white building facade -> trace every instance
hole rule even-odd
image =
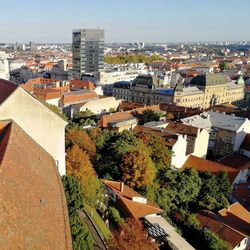
[[[14,120],[17,124],[55,159],[60,175],[66,175],[65,158],[65,127],[68,123],[62,119],[27,92],[22,88],[18,86],[2,103],[0,101],[0,120],[5,120],[10,119]],[[2,83],[0,80],[0,85],[7,83]]]

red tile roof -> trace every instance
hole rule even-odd
[[[31,79],[26,82],[25,84],[21,85],[26,91],[31,92],[33,91],[33,86],[36,85],[40,84],[44,84],[44,85],[56,82],[57,82],[59,81],[54,79],[50,79],[39,77],[37,78]]]
[[[18,85],[15,84],[15,83],[2,79],[0,79],[0,104],[6,100],[4,99],[6,99],[14,92],[17,87],[18,89]]]
[[[79,94],[75,94],[73,90],[71,93],[72,94],[63,95],[60,100],[60,102],[65,103],[63,104],[77,103],[82,102],[86,102],[87,100],[96,99],[97,99],[98,96],[97,96],[96,92],[92,91],[93,92],[88,92]]]
[[[132,113],[128,111],[126,112],[120,112],[112,113],[102,116],[100,120],[99,121],[99,125],[103,128],[104,128],[108,127],[110,123],[115,122],[121,121],[124,120],[132,119],[135,117],[131,114]]]
[[[144,104],[134,102],[126,101],[122,101],[119,106],[119,111],[127,111],[135,109],[140,107],[144,107]]]
[[[238,174],[239,172],[240,171],[236,169],[229,166],[228,166],[212,161],[201,158],[191,155],[190,155],[182,167],[182,169],[193,168],[198,171],[202,172],[203,171],[209,171],[215,174],[217,174],[221,171],[224,171],[228,173],[228,176],[231,182],[233,182]]]
[[[174,132],[176,133],[183,134],[196,137],[199,129],[196,127],[195,127],[181,123],[175,122],[170,120],[166,128],[164,129],[167,131]]]
[[[165,141],[165,145],[172,148],[176,142],[178,138],[177,134],[169,133],[167,131],[163,130],[164,131],[157,130],[150,128],[139,125],[138,125],[133,129],[133,133],[134,132],[138,134],[144,134],[151,133],[160,137]]]
[[[70,81],[70,88],[75,89],[86,89],[93,90],[97,87],[90,81],[86,80],[76,80],[74,79]]]
[[[224,241],[228,243],[233,249],[235,247],[246,237],[228,226],[223,223],[216,214],[213,213],[208,211],[200,211],[196,216],[200,223],[202,227],[209,229],[211,231],[217,235]]]
[[[148,215],[161,213],[164,211],[151,202],[147,201],[146,203],[142,203],[138,202],[132,200],[133,197],[137,197],[144,198],[141,195],[126,185],[124,183],[124,188],[121,192],[120,187],[121,183],[116,181],[103,180],[103,183],[113,191],[117,196],[117,200],[118,206],[120,206],[126,214],[128,216],[137,219],[144,217]]]
[[[249,209],[250,209],[250,197],[249,193],[248,186],[250,186],[250,179],[247,179],[249,180],[245,183],[240,183],[234,186],[233,193],[232,191],[232,196],[243,206]]]
[[[61,97],[63,93],[65,93],[69,91],[69,87],[67,86],[63,86],[65,87],[51,88],[42,89],[40,88],[35,88],[33,89],[33,93],[37,98],[45,101],[48,100],[52,99],[59,98]]]
[[[234,168],[239,171],[242,170],[247,169],[245,168],[250,168],[250,160],[249,158],[238,153],[234,152],[234,153],[224,158],[220,161],[221,164],[229,166],[233,168]]]
[[[236,202],[228,207],[221,210],[217,213],[222,217],[224,223],[233,228],[241,233],[247,235],[249,238],[250,236],[250,212],[241,205],[240,203]]]
[[[159,105],[155,105],[151,106],[148,106],[142,107],[127,111],[121,112],[112,113],[102,116],[102,117],[99,122],[100,126],[104,128],[109,126],[108,125],[108,124],[119,121],[130,119],[134,119],[138,118],[138,115],[140,115],[146,110],[160,111],[160,109]]]
[[[142,114],[144,111],[148,110],[157,111],[155,112],[160,111],[161,111],[160,106],[161,105],[152,105],[150,106],[146,106],[137,108],[132,111],[136,112],[138,114]]]
[[[1,188],[0,197],[1,202],[0,211],[0,245],[6,249],[72,249],[67,207],[63,188],[57,167],[53,158],[30,137],[13,121],[0,122],[0,190]]]

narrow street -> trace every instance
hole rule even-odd
[[[105,250],[107,249],[103,242],[103,241],[95,227],[90,219],[87,214],[83,211],[79,211],[79,214],[81,218],[85,221],[93,237],[94,241],[94,250]]]

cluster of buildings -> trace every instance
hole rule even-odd
[[[244,80],[240,77],[235,81],[229,80],[225,75],[210,73],[206,73],[192,78],[188,86],[185,86],[185,82],[183,78],[178,79],[175,86],[171,88],[159,86],[158,81],[153,76],[143,75],[137,76],[132,82],[118,82],[113,85],[113,94],[117,99],[121,99],[151,105],[163,103],[172,104],[185,107],[205,109],[220,104],[238,104],[244,100]]]
[[[149,201],[138,193],[126,185],[122,182],[113,181],[107,180],[103,180],[103,184],[110,199],[115,206],[119,208],[119,210],[123,217],[128,217],[136,219],[142,221],[144,225],[148,232],[149,236],[156,240],[158,240],[162,243],[164,242],[168,244],[173,249],[180,249],[195,250],[183,237],[178,234],[176,230],[165,218],[161,216],[163,210],[153,203]]]
[[[111,96],[103,96],[102,89],[90,81],[88,80],[60,80],[40,78],[36,78],[28,81],[24,84],[20,86],[41,101],[45,103],[53,105],[57,107],[63,111],[65,115],[71,118],[76,114],[83,111],[91,111],[94,115],[98,115],[109,112],[111,110],[117,110],[118,107],[121,100],[117,100]]]
[[[41,47],[40,53],[23,50],[21,54],[10,55],[0,51],[0,82],[0,183],[3,187],[0,198],[5,203],[0,209],[1,213],[0,228],[4,228],[0,243],[11,249],[14,241],[19,243],[18,248],[30,248],[71,249],[71,240],[66,203],[60,177],[65,174],[65,127],[67,123],[50,110],[44,104],[55,105],[71,119],[75,114],[85,111],[91,111],[98,119],[98,127],[115,131],[131,130],[137,134],[153,133],[163,139],[167,148],[172,151],[171,166],[173,170],[193,167],[198,171],[210,171],[216,175],[221,171],[227,172],[233,188],[233,204],[217,213],[202,211],[196,215],[202,226],[207,227],[225,241],[234,249],[247,249],[250,245],[250,208],[249,183],[250,171],[250,115],[247,111],[232,105],[240,106],[250,104],[250,70],[248,56],[224,51],[229,67],[226,71],[219,68],[219,64],[226,58],[196,51],[200,44],[179,46],[147,45],[140,43],[132,44],[126,48],[112,49],[107,52],[111,56],[120,53],[134,53],[138,50],[150,55],[157,54],[170,61],[154,62],[146,65],[142,62],[119,65],[105,65],[104,60],[104,29],[79,29],[72,32],[72,54],[67,50],[62,51],[61,47],[53,47],[53,53],[48,52],[47,47]],[[117,206],[124,216],[142,220],[151,237],[164,239],[174,249],[194,249],[161,215],[163,211],[157,206],[121,182],[104,180],[103,183],[113,203]],[[160,121],[154,121],[139,125],[139,121],[147,109],[162,114]],[[168,113],[173,115],[172,119],[167,118]],[[2,79],[12,79],[12,83]],[[25,238],[24,232],[31,236]]]
[[[231,249],[248,249],[250,245],[250,202],[249,189],[250,183],[249,179],[250,173],[250,122],[248,118],[237,116],[237,112],[230,114],[216,110],[199,111],[199,113],[182,118],[178,121],[167,120],[163,118],[158,121],[154,121],[139,125],[139,123],[144,111],[151,110],[164,115],[168,109],[168,105],[163,105],[143,106],[137,103],[128,102],[120,103],[120,111],[102,116],[99,123],[100,127],[116,131],[130,130],[139,135],[151,133],[161,137],[165,142],[165,146],[172,151],[171,162],[172,169],[180,169],[193,168],[200,172],[209,171],[216,175],[223,171],[227,173],[233,189],[232,204],[216,213],[209,211],[201,211],[197,214],[197,218],[202,226],[213,232],[230,245]],[[158,207],[152,204],[122,183],[104,180],[104,183],[107,187],[108,193],[111,199],[122,214],[126,217],[140,218],[144,222],[149,231],[149,235],[156,239],[160,237],[167,240],[174,249],[189,249],[189,246],[177,237],[173,240],[175,236],[170,228],[161,216],[161,212]],[[184,244],[185,248],[178,246],[179,241]],[[160,229],[154,228],[154,225],[158,225]],[[171,235],[166,236],[162,231]],[[179,112],[187,113],[185,110]]]

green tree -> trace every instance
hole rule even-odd
[[[116,112],[116,109],[111,107],[108,112],[111,113]]]
[[[83,194],[80,183],[74,177],[70,176],[63,176],[62,181],[64,188],[68,207],[69,215],[71,230],[73,249],[76,250],[92,250],[93,248],[93,240],[92,235],[91,235],[87,226],[79,216],[79,210],[83,210]]]
[[[139,140],[135,136],[133,132],[129,131],[124,131],[120,133],[109,132],[108,130],[104,130],[98,137],[96,141],[97,153],[94,164],[96,170],[99,176],[106,178],[113,179],[117,179],[115,180],[121,179],[120,165],[123,155],[134,150],[138,144]]]
[[[221,239],[215,234],[209,230],[205,230],[204,233],[204,237],[208,245],[209,250],[230,250],[231,248],[228,244]]]
[[[149,155],[154,163],[156,167],[157,171],[157,178],[161,179],[161,177],[170,166],[171,162],[172,153],[165,144],[165,143],[164,139],[153,133],[144,133],[138,135],[139,139],[142,140],[147,147],[149,152]]]
[[[228,63],[227,63],[224,61],[223,61],[219,63],[219,68],[220,70],[224,70],[228,69]]]
[[[151,159],[148,154],[144,151],[138,150],[131,152],[123,156],[122,161],[120,166],[122,173],[122,177],[125,182],[131,187],[140,187],[151,184],[153,182],[155,175],[155,168],[153,163]]]
[[[152,110],[148,109],[144,111],[143,110],[139,123],[142,124],[153,121],[159,121],[159,120],[161,116],[160,114]]]
[[[94,131],[90,136],[95,139],[96,144],[96,148],[99,154],[103,149],[106,149],[111,141],[111,139],[113,136],[113,132],[109,131],[110,130],[105,129],[101,131],[97,129],[93,129],[90,131]],[[96,134],[93,134],[94,133]]]
[[[120,133],[116,135],[115,142],[112,144],[110,149],[111,149],[113,156],[119,158],[117,159],[121,159],[122,156],[129,152],[133,151],[138,144],[138,141],[134,133],[131,131],[130,131],[125,130]]]
[[[73,249],[76,250],[90,250],[94,249],[94,242],[92,237],[87,226],[80,217],[78,213],[73,213],[70,217],[71,232],[72,238]]]
[[[114,226],[119,227],[123,222],[124,224],[124,220],[121,217],[119,211],[115,208],[111,206],[110,208],[109,206],[109,218],[111,222]]]
[[[59,116],[61,118],[66,121],[68,120],[68,119],[64,113],[63,113],[61,109],[60,110],[57,106],[50,104],[49,104],[43,101],[41,101],[43,104],[53,112]]]
[[[73,120],[78,120],[82,118],[86,118],[94,116],[94,113],[93,112],[89,110],[84,110],[86,111],[81,111],[75,114],[73,118]]]
[[[86,118],[88,119],[81,119],[79,122],[80,125],[83,126],[91,125],[95,125],[95,121],[92,119]]]
[[[77,179],[72,176],[63,176],[62,179],[63,187],[64,185],[65,194],[67,202],[69,214],[75,213],[76,211],[84,209],[83,208],[83,194],[81,186]]]
[[[169,216],[177,210],[177,207],[173,201],[175,197],[175,191],[169,188],[164,188],[160,187],[159,189],[155,190],[155,201],[164,211],[164,215],[165,215]]]
[[[149,64],[155,61],[165,61],[165,59],[157,55],[147,56],[143,54],[129,54],[131,55],[127,55],[109,56],[105,56],[104,61],[105,63],[112,64],[118,64],[135,63],[142,63]]]
[[[185,171],[179,172],[175,180],[175,184],[171,186],[175,191],[175,197],[173,201],[177,206],[186,206],[187,203],[195,199],[198,195],[200,191],[202,184],[202,182],[199,176],[197,171],[193,169],[186,169]]]
[[[214,210],[223,208],[224,207],[228,206],[228,202],[226,198],[220,189],[216,176],[210,172],[206,171],[207,172],[202,172],[199,174],[202,180],[202,185],[199,196],[198,201],[199,207],[202,209]]]
[[[232,193],[232,186],[228,177],[228,173],[227,173],[223,171],[222,172],[221,171],[217,177],[217,180],[218,186],[220,190],[224,195],[227,199],[229,199]]]

